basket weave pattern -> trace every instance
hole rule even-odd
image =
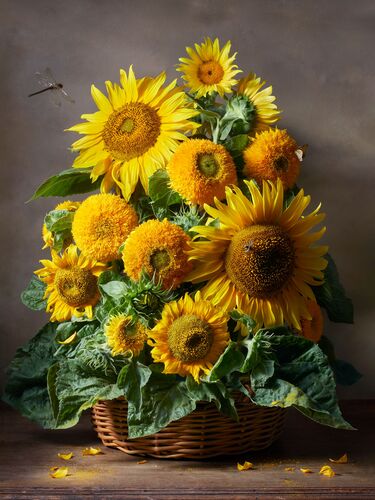
[[[92,410],[92,420],[94,428],[104,445],[108,447],[113,447],[131,455],[139,455],[160,458],[184,458],[197,459],[208,458],[221,455],[235,455],[251,451],[261,450],[271,445],[281,435],[285,414],[285,410],[278,408],[272,408],[256,406],[248,398],[238,397],[236,401],[236,406],[239,417],[239,423],[221,414],[213,403],[198,403],[197,408],[193,413],[177,421],[171,423],[165,428],[153,435],[129,440],[127,430],[127,404],[125,400],[101,401],[96,404]]]

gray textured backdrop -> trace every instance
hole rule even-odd
[[[280,108],[284,111],[281,125],[288,128],[298,141],[310,145],[300,182],[316,203],[322,199],[328,226],[327,241],[340,269],[342,280],[355,303],[355,326],[327,324],[326,330],[335,343],[340,356],[352,361],[365,376],[358,385],[340,391],[343,397],[374,397],[375,364],[373,360],[375,343],[374,288],[374,207],[373,194],[375,175],[374,149],[375,137],[374,47],[375,1],[315,0],[188,0],[135,1],[121,0],[0,0],[1,46],[0,112],[1,202],[1,374],[17,347],[31,337],[46,319],[45,315],[29,311],[20,304],[19,295],[42,257],[40,229],[45,211],[53,207],[58,200],[50,199],[25,204],[36,186],[47,177],[70,166],[73,158],[67,148],[76,136],[62,130],[78,121],[80,114],[95,110],[88,91],[93,81],[101,88],[105,79],[118,79],[118,69],[134,63],[138,75],[155,74],[163,68],[174,78],[174,66],[186,47],[208,35],[232,40],[234,49],[239,52],[238,63],[245,70],[254,71],[273,84]],[[75,105],[66,104],[60,109],[52,106],[45,94],[28,100],[27,95],[36,88],[32,73],[49,65],[77,101]]]

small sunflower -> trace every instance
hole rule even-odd
[[[52,232],[47,229],[46,224],[43,224],[42,229],[42,238],[44,242],[44,247],[43,245],[42,249],[45,249],[49,247],[53,247],[54,241],[53,235]],[[80,202],[74,202],[68,200],[58,204],[54,209],[55,210],[67,210],[70,212],[75,212],[80,205]]]
[[[300,334],[307,339],[312,341],[316,343],[320,340],[323,334],[323,328],[324,324],[323,315],[320,306],[316,302],[312,300],[308,300],[307,304],[307,308],[311,316],[311,319],[301,319],[301,327]]]
[[[212,204],[215,197],[222,200],[225,196],[225,186],[229,184],[237,184],[237,177],[235,165],[230,153],[226,150],[224,146],[217,144],[205,139],[191,139],[181,144],[176,151],[167,166],[167,170],[170,178],[171,187],[183,197],[190,202],[201,205],[205,203]]]
[[[182,282],[185,276],[190,270],[192,266],[188,261],[186,253],[190,239],[180,227],[164,219],[163,221],[151,220],[145,222],[136,228],[126,240],[123,251],[123,259],[126,273],[135,281],[139,280],[144,269],[150,276],[155,276],[156,280],[160,280],[165,289],[174,289]]]
[[[91,89],[92,97],[99,109],[96,113],[81,115],[87,122],[76,125],[68,129],[86,136],[73,143],[72,150],[81,152],[73,163],[73,167],[87,168],[94,167],[91,176],[94,182],[99,176],[104,175],[101,187],[102,192],[109,192],[115,184],[120,188],[123,196],[127,201],[134,191],[139,178],[147,194],[148,190],[148,178],[158,169],[163,168],[181,141],[186,139],[185,134],[195,130],[200,125],[190,120],[198,113],[187,102],[185,93],[176,87],[176,80],[167,86],[163,87],[166,77],[164,72],[154,78],[149,77],[140,79],[136,79],[131,66],[128,73],[120,69],[121,86],[106,81],[108,98],[93,85]]]
[[[301,189],[287,208],[283,208],[284,192],[282,182],[278,179],[276,184],[264,181],[262,193],[254,182],[244,181],[249,189],[252,201],[247,198],[238,187],[227,188],[226,196],[227,206],[216,200],[216,209],[205,204],[205,210],[210,216],[219,221],[219,227],[207,226],[198,226],[191,229],[205,239],[191,242],[191,249],[188,253],[191,261],[195,261],[195,268],[186,277],[186,281],[199,282],[208,281],[202,289],[203,298],[221,306],[226,310],[230,310],[236,306],[257,321],[258,326],[267,326],[282,325],[285,321],[290,325],[300,330],[300,318],[312,319],[306,304],[306,299],[316,300],[310,285],[321,285],[324,278],[323,271],[328,262],[323,257],[327,251],[326,246],[311,246],[325,233],[325,227],[315,233],[310,230],[324,219],[324,214],[319,213],[320,206],[310,214],[302,216],[311,199]]]
[[[266,82],[262,80],[251,72],[247,77],[241,79],[238,83],[237,90],[237,94],[246,96],[250,103],[254,109],[254,119],[252,128],[253,132],[267,129],[279,120],[280,112],[274,102],[276,98],[272,94],[272,85],[262,90],[262,88]]]
[[[46,310],[51,313],[51,321],[69,321],[73,316],[80,317],[84,315],[91,319],[93,316],[93,307],[99,300],[100,296],[97,284],[97,278],[106,268],[105,264],[89,259],[78,253],[77,247],[70,244],[61,257],[53,249],[51,252],[52,256],[52,260],[41,260],[40,262],[44,267],[34,272],[39,278],[39,279],[47,285],[44,298],[47,298],[47,306]]]
[[[227,327],[228,316],[220,309],[208,301],[202,300],[198,292],[194,300],[186,294],[183,298],[166,304],[163,310],[161,319],[149,333],[150,339],[149,343],[153,346],[151,354],[155,362],[164,363],[164,373],[172,373],[184,376],[192,375],[198,383],[201,375],[208,374],[226,347],[230,339]]]
[[[292,188],[295,184],[300,172],[300,161],[296,153],[298,146],[295,140],[289,136],[286,130],[270,129],[255,135],[254,139],[244,151],[243,156],[245,164],[244,169],[244,174],[249,178],[253,179],[260,185],[263,180],[269,180],[275,182],[279,178],[282,182],[285,189]]]
[[[147,330],[145,326],[138,321],[134,322],[131,316],[127,316],[119,313],[118,315],[110,317],[104,329],[108,344],[111,349],[112,356],[130,353],[134,356],[138,356],[142,350],[147,339]]]
[[[195,93],[197,98],[204,96],[208,93],[216,92],[222,96],[226,93],[231,92],[232,86],[236,84],[235,75],[241,72],[234,63],[236,53],[230,56],[231,43],[229,40],[220,51],[219,41],[217,38],[213,41],[207,37],[201,45],[195,43],[195,49],[186,46],[186,50],[190,58],[185,57],[178,60],[181,62],[177,70],[183,73],[182,77],[186,82],[191,91]]]
[[[138,225],[138,218],[134,208],[118,196],[111,194],[97,194],[89,197],[83,202],[76,212],[74,218],[72,226],[72,232],[75,242],[82,253],[88,257],[97,259],[103,262],[108,262],[118,258],[118,249],[124,243],[130,232]]]

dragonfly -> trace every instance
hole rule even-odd
[[[44,72],[36,72],[35,75],[39,84],[44,88],[41,90],[32,93],[27,96],[30,97],[44,93],[48,91],[51,99],[53,103],[57,106],[61,106],[62,102],[62,99],[74,104],[75,102],[73,98],[69,95],[63,87],[63,83],[58,83],[55,79],[50,68],[46,68]]]

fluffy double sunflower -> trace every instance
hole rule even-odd
[[[151,354],[155,362],[164,364],[163,372],[183,376],[191,375],[198,383],[201,376],[210,372],[213,366],[225,349],[230,339],[227,327],[228,317],[222,309],[214,306],[211,302],[203,300],[198,291],[194,300],[187,294],[177,301],[173,301],[166,304],[163,310],[161,319],[149,333],[150,339],[149,343],[152,347]]]
[[[194,131],[199,125],[190,120],[197,113],[187,102],[185,93],[176,87],[176,80],[164,87],[166,76],[164,72],[156,77],[136,78],[131,66],[129,71],[120,70],[120,85],[106,82],[108,98],[92,84],[91,91],[93,99],[99,110],[95,113],[81,115],[87,121],[68,128],[85,136],[72,144],[72,150],[81,152],[74,161],[73,167],[87,168],[93,167],[91,177],[94,182],[99,176],[104,175],[101,185],[102,192],[109,192],[116,184],[127,201],[134,191],[139,178],[146,192],[148,192],[148,179],[156,170],[165,166],[181,140],[185,140],[185,134]]]
[[[177,70],[183,73],[182,77],[191,91],[199,98],[209,93],[216,92],[222,96],[226,93],[230,92],[232,87],[236,84],[235,76],[242,71],[234,63],[236,57],[236,53],[230,56],[231,43],[229,40],[221,50],[217,37],[213,42],[210,38],[206,38],[202,44],[195,44],[195,49],[186,47],[189,58],[185,57],[179,59],[181,63],[178,67]]]
[[[91,319],[93,316],[93,307],[99,300],[100,296],[97,284],[97,277],[107,268],[105,264],[89,259],[78,253],[78,248],[74,245],[69,245],[61,256],[53,250],[51,252],[52,256],[52,260],[41,260],[40,262],[44,267],[34,272],[39,278],[39,279],[47,285],[44,296],[47,300],[47,306],[46,310],[51,313],[51,321],[57,321],[61,322],[70,320],[73,316],[80,317],[84,315]]]
[[[312,233],[311,229],[323,220],[325,214],[319,213],[320,205],[312,213],[302,216],[311,200],[301,189],[286,209],[283,204],[284,192],[282,182],[278,179],[276,184],[269,182],[263,182],[263,188],[261,192],[254,182],[244,181],[251,193],[251,201],[235,186],[226,190],[226,204],[216,201],[216,208],[205,205],[206,212],[213,218],[219,220],[219,227],[207,226],[198,226],[192,229],[199,235],[190,245],[189,258],[194,264],[194,268],[185,279],[194,283],[207,281],[202,290],[202,297],[228,310],[235,307],[248,314],[256,320],[259,326],[281,325],[285,322],[299,330],[301,330],[300,318],[312,319],[306,304],[307,298],[315,302],[315,297],[311,287],[322,284],[324,278],[323,271],[328,263],[324,257],[328,247],[312,245],[325,233],[325,227]]]

